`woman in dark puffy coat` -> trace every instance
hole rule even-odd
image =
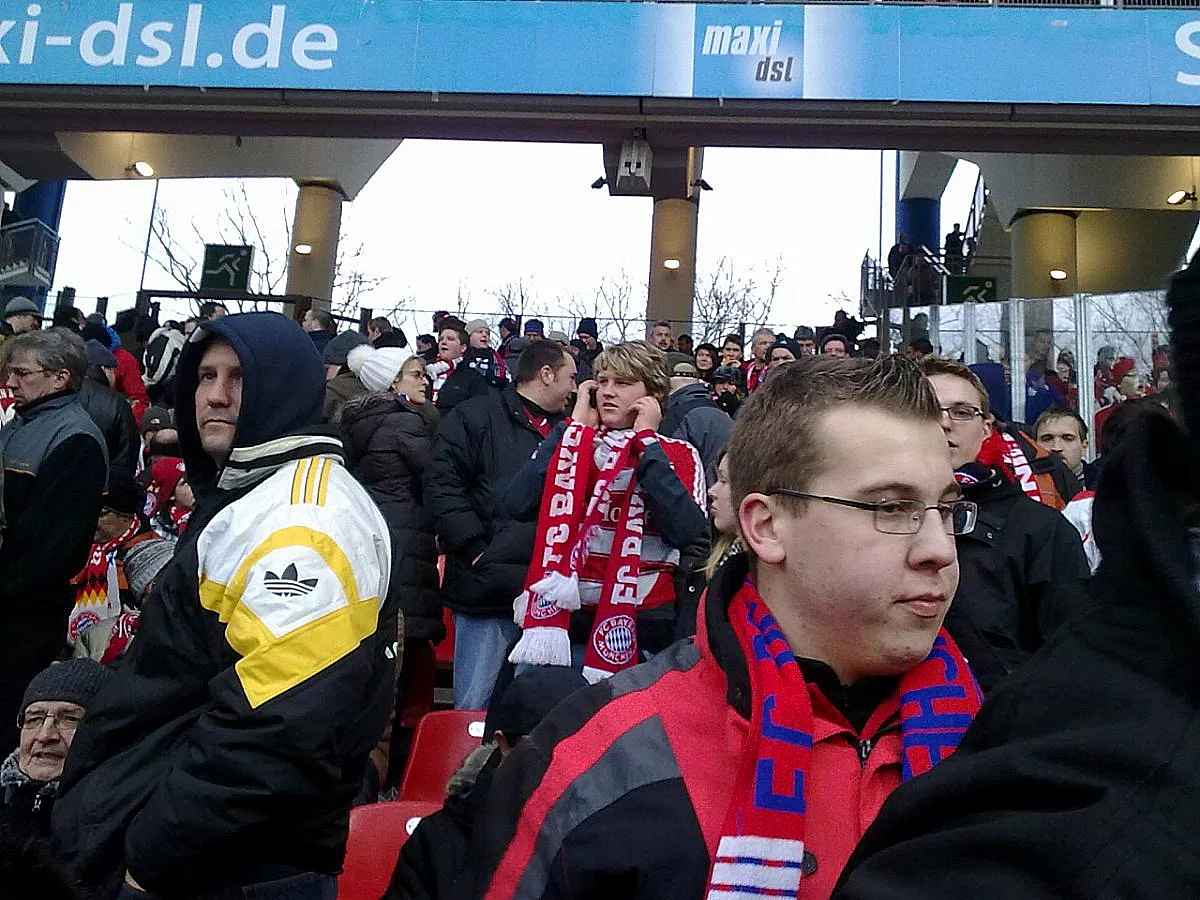
[[[402,613],[403,657],[398,675],[397,708],[401,708],[414,665],[432,661],[432,646],[445,636],[438,590],[437,550],[432,519],[422,505],[423,476],[430,456],[431,439],[426,423],[415,405],[390,390],[381,390],[380,383],[390,385],[399,380],[401,366],[388,362],[381,356],[368,361],[358,374],[372,391],[345,404],[340,423],[348,468],[373,498],[388,524],[394,556],[388,594],[396,598]],[[384,354],[384,351],[356,348],[356,353]]]

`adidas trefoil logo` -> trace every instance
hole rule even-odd
[[[264,579],[264,585],[269,592],[277,596],[286,598],[291,597],[305,596],[311,593],[320,581],[316,578],[308,579],[300,579],[295,564],[289,564],[280,576],[268,570]]]

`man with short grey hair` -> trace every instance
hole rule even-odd
[[[7,327],[8,333],[17,335],[39,330],[42,323],[42,312],[35,303],[28,298],[19,296],[11,299],[5,307],[4,316],[4,322]]]
[[[105,487],[108,462],[104,438],[76,396],[88,367],[83,339],[65,329],[24,332],[9,341],[7,386],[17,398],[16,417],[0,431],[0,454],[3,466],[2,506],[4,531],[0,535],[0,608],[5,609],[6,625],[0,633],[0,719],[10,746],[16,739],[15,723],[22,693],[30,678],[52,661],[65,644],[67,620],[75,599],[71,579],[81,570],[91,545]]]

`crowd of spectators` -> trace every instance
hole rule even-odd
[[[1095,370],[1096,399],[1112,401],[1090,430],[1074,406],[1075,359],[1036,339],[1024,424],[999,410],[985,371],[940,356],[922,335],[891,356],[844,310],[827,327],[765,328],[698,343],[666,321],[652,322],[644,340],[604,345],[593,317],[567,336],[536,319],[466,320],[441,311],[413,341],[384,317],[347,331],[326,311],[233,313],[211,301],[186,322],[155,322],[130,310],[108,322],[63,308],[45,330],[37,304],[17,297],[4,309],[0,340],[3,480],[0,484],[0,714],[11,751],[0,768],[0,853],[10,846],[25,875],[55,874],[67,896],[110,898],[336,897],[351,806],[393,800],[410,750],[414,700],[434,676],[434,647],[452,640],[452,705],[488,713],[482,743],[450,781],[442,810],[425,818],[396,858],[387,898],[960,897],[932,872],[904,881],[929,851],[988,861],[981,834],[996,842],[1057,810],[1076,817],[1098,856],[1109,845],[1083,811],[1103,805],[1070,791],[1076,759],[1013,750],[1020,739],[1057,744],[1054,714],[1019,722],[1004,715],[1037,680],[1086,679],[1046,669],[1052,660],[1089,660],[1089,622],[1113,634],[1113,587],[1139,570],[1139,544],[1112,540],[1118,503],[1145,517],[1137,490],[1168,492],[1183,434],[1128,362],[1103,348]],[[1033,867],[1002,896],[1151,896],[1079,887]],[[1167,586],[1194,616],[1194,587],[1182,569]],[[1129,627],[1151,641],[1163,622],[1150,610]],[[1155,763],[1131,751],[1120,784]],[[1161,897],[1193,879],[1149,876]],[[1169,360],[1156,358],[1155,383],[1167,387]],[[1175,293],[1178,309],[1191,312],[1188,280]],[[1012,768],[977,774],[991,753]],[[954,790],[972,795],[971,811],[953,803]],[[1123,657],[1110,647],[1104,665],[1119,671]],[[1028,791],[1005,796],[1005,775]]]

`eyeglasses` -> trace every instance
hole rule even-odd
[[[52,371],[44,368],[34,369],[26,369],[15,367],[10,367],[9,372],[18,379],[24,379],[34,374],[51,372]]]
[[[962,423],[970,422],[977,417],[981,418],[985,415],[981,409],[965,404],[952,405],[954,406],[940,408],[943,415],[948,415],[952,421]]]
[[[18,720],[18,724],[21,730],[28,731],[35,731],[40,730],[42,726],[47,720],[51,721],[56,729],[61,733],[73,733],[82,722],[82,715],[74,712],[62,712],[55,714],[39,711],[25,712]]]
[[[782,495],[818,501],[873,512],[875,529],[881,533],[902,535],[919,533],[928,510],[937,510],[947,534],[959,536],[971,533],[976,525],[978,509],[974,502],[961,500],[949,501],[928,507],[918,500],[888,500],[871,503],[813,494],[786,488],[778,488],[764,492],[769,495]]]

